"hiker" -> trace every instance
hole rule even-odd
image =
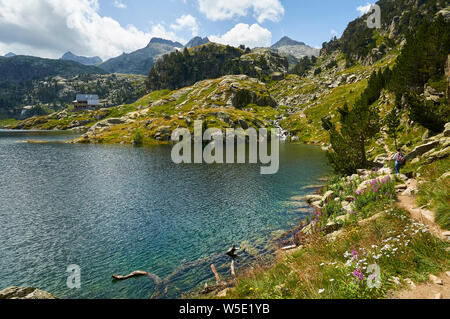
[[[395,160],[395,170],[396,174],[400,174],[400,170],[403,165],[405,165],[405,159],[400,149],[399,150],[398,148],[396,153],[392,158],[392,160]]]

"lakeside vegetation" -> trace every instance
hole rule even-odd
[[[335,173],[311,203],[316,212],[292,234],[292,244],[299,246],[292,252],[280,252],[275,264],[269,267],[256,265],[254,269],[238,275],[235,287],[224,292],[227,298],[388,298],[395,291],[427,280],[429,275],[446,271],[450,265],[449,244],[433,235],[429,227],[416,221],[396,203],[400,191],[418,192],[416,206],[434,210],[437,224],[444,230],[450,230],[449,131],[445,125],[450,122],[450,111],[446,63],[450,66],[450,24],[443,16],[434,17],[433,5],[426,5],[426,16],[417,20],[409,13],[410,27],[417,27],[415,32],[406,31],[404,23],[399,25],[397,32],[405,35],[405,43],[397,43],[386,34],[365,28],[360,19],[350,24],[341,40],[334,39],[323,46],[326,53],[318,58],[303,58],[289,74],[282,74],[282,78],[270,77],[286,66],[281,57],[272,65],[274,53],[269,56],[242,48],[234,48],[213,44],[167,55],[154,65],[147,80],[147,87],[153,91],[135,102],[107,109],[83,112],[60,112],[23,121],[3,120],[0,124],[11,128],[64,129],[81,129],[87,131],[76,143],[125,143],[137,146],[169,142],[172,130],[184,126],[193,132],[193,120],[204,120],[204,126],[225,129],[231,127],[282,127],[294,141],[324,146]],[[433,144],[429,150],[417,154],[401,169],[405,176],[393,177],[390,159],[398,147],[407,155],[428,144]],[[378,278],[373,278],[372,264],[377,264],[382,270]],[[381,280],[380,288],[369,288],[367,281]],[[405,183],[414,178],[418,183],[418,189],[409,188]],[[263,72],[256,72],[251,63],[256,63]]]
[[[430,274],[438,275],[450,267],[449,243],[441,240],[431,231],[431,227],[417,221],[397,204],[397,194],[405,189],[409,196],[413,196],[415,190],[402,184],[409,178],[401,174],[402,180],[394,177],[385,155],[383,173],[377,178],[377,168],[371,171],[376,163],[368,160],[368,147],[372,146],[371,158],[401,146],[405,151],[427,141],[423,128],[432,136],[442,132],[446,123],[450,122],[448,96],[442,95],[438,98],[423,96],[429,85],[437,92],[446,90],[448,83],[444,73],[450,50],[448,41],[440,41],[449,36],[449,24],[441,15],[431,22],[424,20],[416,33],[408,36],[407,42],[393,68],[380,69],[372,74],[363,92],[350,107],[347,100],[337,108],[339,116],[336,122],[330,114],[322,118],[322,127],[329,132],[331,147],[327,154],[337,175],[330,179],[322,191],[322,202],[311,203],[316,210],[309,223],[299,226],[300,230],[293,234],[295,243],[298,247],[292,252],[280,252],[274,266],[251,269],[237,278],[235,286],[215,297],[243,299],[288,298],[367,299],[392,297],[397,290],[415,287],[414,283],[427,282]],[[429,140],[438,143],[429,152],[416,158],[403,169],[411,176],[420,179],[417,204],[434,210],[437,222],[444,230],[450,228],[449,176],[449,132],[446,126],[446,133]],[[300,74],[311,68],[309,61],[301,61]],[[381,283],[377,288],[368,284],[373,281],[377,275]],[[374,272],[373,263],[382,269],[380,273]],[[373,142],[375,137],[382,142],[377,145]],[[367,55],[370,51],[363,51],[358,54]],[[380,99],[382,95],[387,99],[382,103]]]

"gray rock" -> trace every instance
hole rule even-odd
[[[322,202],[325,202],[323,203],[330,201],[332,198],[334,194],[334,192],[330,190],[331,191],[328,191],[324,194],[322,198]]]
[[[412,196],[417,193],[417,189],[413,188],[407,188],[402,194],[402,196]]]
[[[275,72],[270,75],[271,80],[276,81],[280,81],[284,79],[284,74],[280,72]]]
[[[410,161],[426,153],[435,148],[439,145],[439,141],[433,141],[429,143],[428,143],[418,146],[409,154],[405,156],[406,161]]]
[[[439,176],[438,180],[441,181],[445,180],[450,177],[450,172],[448,172],[444,173],[440,178]]]
[[[443,133],[445,137],[450,137],[450,122],[448,123],[446,123],[445,128]]]
[[[118,125],[126,123],[121,119],[119,118],[110,118],[105,120],[109,125]]]
[[[311,203],[315,202],[320,201],[322,200],[322,196],[318,195],[306,195],[308,196],[301,197],[301,200],[308,202],[306,203]],[[291,200],[296,200],[294,196]]]
[[[317,209],[321,209],[322,207],[323,202],[321,201],[315,201],[317,202],[313,202],[311,205],[312,207]]]
[[[407,189],[407,185],[405,184],[401,184],[396,186],[395,187],[396,190],[400,190],[403,191]]]
[[[344,215],[343,215],[336,217],[336,220],[342,222],[348,221],[350,219],[351,215],[352,214],[346,214]]]
[[[328,222],[324,229],[325,235],[330,234],[339,230],[342,228],[342,224],[333,222]]]
[[[439,151],[433,152],[426,157],[428,157],[426,161],[427,164],[434,162],[434,161],[448,157],[450,154],[450,146],[448,147],[446,147],[446,148]]]
[[[443,283],[442,279],[439,278],[431,274],[429,276],[429,280],[434,284],[439,285],[443,285]]]
[[[49,293],[38,289],[33,287],[19,287],[13,286],[0,291],[0,299],[57,299],[56,297]]]

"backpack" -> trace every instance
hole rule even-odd
[[[402,154],[400,152],[398,155],[398,161],[401,165],[405,165],[406,161]]]

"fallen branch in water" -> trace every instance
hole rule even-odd
[[[179,276],[180,273],[191,270],[200,265],[209,261],[214,258],[220,257],[222,255],[213,255],[207,258],[188,263],[184,259],[181,265],[165,278],[163,279],[156,275],[145,271],[135,271],[126,276],[114,275],[111,277],[116,280],[125,280],[127,279],[145,276],[154,281],[155,285],[155,291],[151,298],[152,299],[157,299],[167,297],[169,284],[173,278]],[[211,264],[211,268],[216,278],[216,285],[209,287],[206,285],[204,290],[199,294],[206,294],[233,286],[236,277],[234,257],[235,259],[237,257],[236,252],[237,248],[233,245],[226,254],[232,259],[231,266],[231,273],[234,280],[225,282],[221,280],[214,264]]]
[[[221,280],[219,275],[216,269],[214,264],[211,264],[211,269],[215,276],[216,280],[216,284],[219,285],[221,284]]]
[[[131,278],[144,276],[149,275],[149,273],[144,271],[135,271],[125,276],[116,275],[112,275],[112,279],[113,278],[117,280],[125,280]]]
[[[232,259],[230,268],[231,270],[231,274],[234,280],[235,278],[236,280],[235,265],[234,259]]]

